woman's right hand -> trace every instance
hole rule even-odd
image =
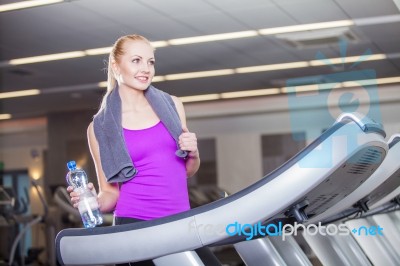
[[[79,193],[73,190],[75,189],[71,186],[69,186],[68,185],[67,190],[69,193],[71,200],[71,202],[74,208],[78,208],[79,200]],[[93,183],[89,182],[87,186],[91,191],[94,195],[97,195],[96,191],[95,191]]]

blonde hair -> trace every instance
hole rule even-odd
[[[116,86],[117,82],[115,75],[112,68],[112,61],[119,62],[120,57],[125,53],[125,52],[123,48],[124,44],[128,41],[143,41],[147,43],[151,46],[151,44],[149,40],[141,35],[134,34],[132,35],[126,35],[119,38],[114,44],[110,53],[108,62],[107,75],[107,90],[104,96],[103,97],[100,107],[99,112],[105,108],[107,102],[107,98],[108,96],[113,90]]]

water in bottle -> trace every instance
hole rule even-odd
[[[98,225],[102,224],[103,220],[98,204],[96,196],[92,192],[87,186],[88,182],[88,178],[84,170],[77,168],[75,161],[71,161],[67,163],[69,171],[66,177],[67,183],[73,187],[75,192],[79,192],[79,198],[78,209],[81,216],[84,227],[87,228],[94,227]]]

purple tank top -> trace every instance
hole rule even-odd
[[[130,217],[145,220],[149,220],[164,217],[185,211],[190,209],[189,202],[185,161],[181,158],[175,155],[176,147],[176,142],[165,127],[161,121],[149,128],[138,130],[123,129],[126,146],[135,167],[138,171],[137,175],[132,179],[122,184],[120,188],[120,195],[114,213],[116,217]]]

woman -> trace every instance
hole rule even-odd
[[[200,160],[196,136],[187,129],[184,109],[182,104],[178,98],[160,91],[150,85],[155,73],[155,61],[154,50],[147,38],[137,35],[127,35],[118,39],[114,45],[110,54],[108,70],[108,87],[99,111],[88,128],[87,134],[90,150],[95,164],[99,187],[98,200],[101,212],[109,212],[114,211],[115,225],[145,220],[155,219],[179,213],[190,209],[187,187],[187,177],[193,176],[199,168]],[[80,197],[74,192],[72,187],[68,187],[73,205],[76,207]],[[178,155],[184,153],[185,157],[175,155],[178,148]],[[94,191],[93,184],[89,185]],[[140,265],[135,263],[130,265]]]

